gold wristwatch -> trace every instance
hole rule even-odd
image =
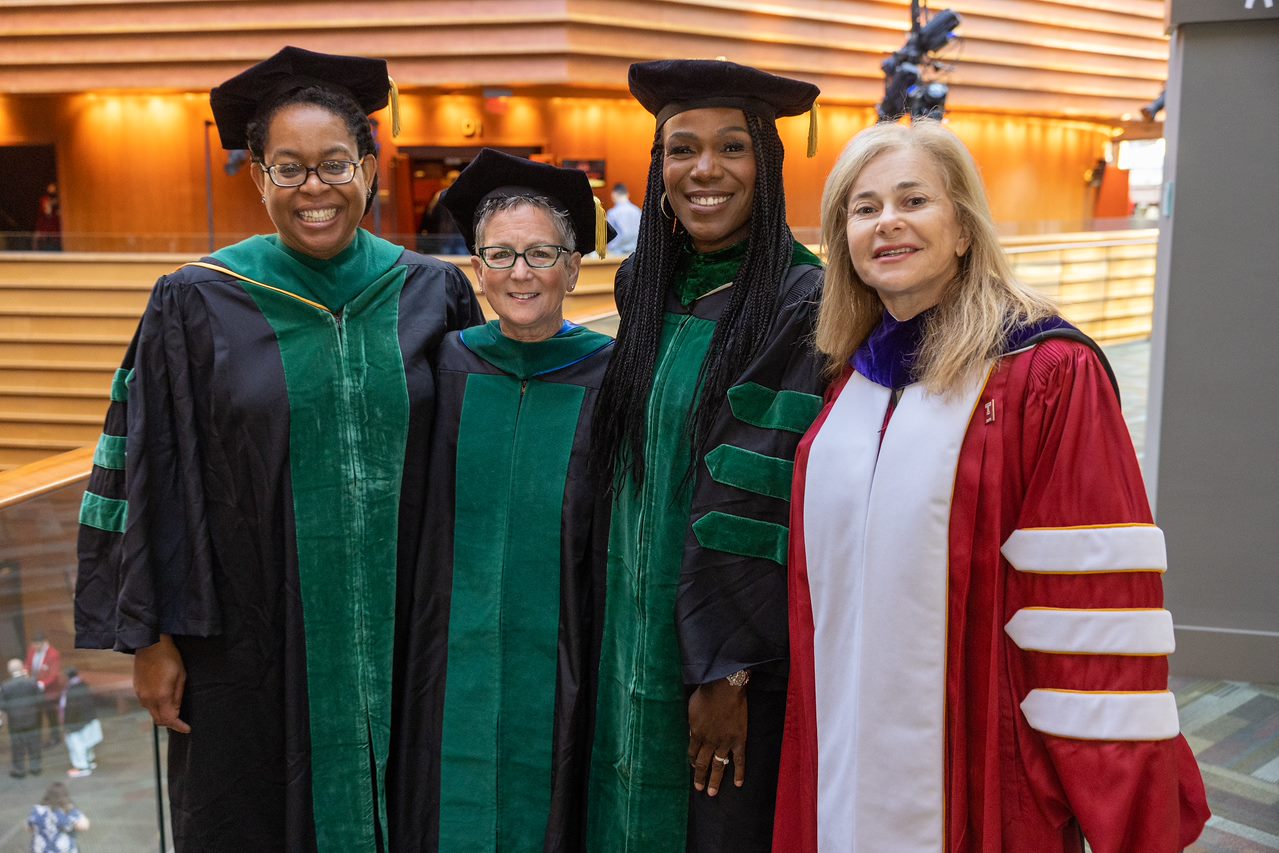
[[[731,685],[738,688],[745,687],[750,680],[751,673],[749,669],[743,669],[726,676],[726,681]]]

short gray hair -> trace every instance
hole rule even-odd
[[[576,252],[576,239],[572,221],[568,214],[556,206],[548,197],[540,195],[518,195],[514,196],[498,196],[485,200],[475,212],[475,231],[476,247],[484,244],[482,236],[492,217],[498,213],[512,210],[525,205],[543,210],[548,213],[561,245]]]

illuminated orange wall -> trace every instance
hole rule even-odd
[[[63,203],[63,225],[68,249],[200,251],[206,244],[204,123],[210,116],[205,95],[84,94],[64,96],[0,97],[0,144],[56,144]],[[509,97],[502,113],[486,112],[480,95],[406,96],[401,97],[404,132],[392,142],[389,117],[381,113],[383,199],[406,192],[407,176],[397,175],[396,146],[536,146],[556,158],[604,159],[607,163],[607,183],[627,182],[637,203],[642,203],[653,131],[652,118],[629,98]],[[983,171],[996,219],[1008,224],[1077,222],[1092,213],[1084,173],[1104,151],[1108,128],[1072,120],[958,112],[951,115],[948,124],[968,144]],[[807,134],[806,117],[783,119],[778,125],[788,153],[785,174],[789,219],[795,228],[817,227],[822,183],[846,141],[874,120],[867,107],[828,105],[820,111],[820,151],[811,161],[803,156]],[[212,130],[215,235],[219,245],[271,228],[245,168],[236,177],[223,174],[224,155]],[[417,229],[402,200],[386,206],[383,233],[408,235]],[[81,234],[116,236],[105,239],[84,239]],[[608,204],[606,187],[597,193]]]
[[[485,114],[480,97],[456,95],[436,98],[402,97],[404,132],[398,141],[402,145],[452,145],[541,146],[556,157],[607,160],[607,183],[627,182],[634,201],[641,203],[646,180],[653,129],[652,117],[633,101],[613,98],[508,98],[506,114]],[[1091,197],[1083,174],[1104,153],[1110,130],[1101,125],[1071,120],[954,112],[947,123],[969,147],[982,170],[996,219],[1003,223],[1072,222],[1091,216]],[[822,184],[846,142],[875,120],[873,108],[829,105],[819,109],[819,153],[811,160],[805,157],[808,127],[806,116],[780,120],[779,131],[787,151],[785,174],[788,214],[793,227],[817,227]],[[608,204],[607,190],[599,191],[601,200]]]
[[[0,144],[55,144],[66,250],[194,251],[207,245],[207,228],[204,139],[206,117],[211,119],[206,96],[130,94],[88,94],[0,100]],[[224,154],[217,145],[216,131],[210,131],[214,157],[212,171],[216,233],[242,235],[271,229],[245,170],[233,178],[223,173]]]

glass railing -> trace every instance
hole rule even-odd
[[[1006,237],[1003,242],[1018,277],[1056,301],[1063,316],[1099,342],[1108,344],[1148,339],[1151,333],[1155,285],[1158,231],[1153,230],[1057,235],[1053,241],[1024,237]]]
[[[163,765],[165,742],[134,698],[131,682],[131,657],[113,652],[74,649],[73,599],[76,579],[78,512],[88,473],[88,455],[72,452],[54,482],[72,481],[54,488],[17,486],[33,478],[21,470],[0,475],[0,652],[6,660],[26,661],[32,642],[44,635],[52,648],[43,657],[60,657],[61,678],[34,696],[26,695],[32,688],[21,678],[8,678],[0,692],[7,716],[0,736],[10,753],[9,780],[0,790],[0,849],[27,849],[26,817],[53,781],[66,784],[73,800],[92,822],[82,841],[86,850],[117,851],[163,851],[167,807],[158,770]],[[59,727],[52,721],[66,714],[62,692],[73,669],[84,684],[65,691],[74,710],[81,692],[87,690],[102,738],[88,753],[71,748],[64,736],[74,732],[81,743],[97,728],[73,711],[78,720]],[[21,763],[13,743],[21,739],[32,747],[31,759]],[[45,712],[34,729],[27,724],[31,705]],[[72,755],[88,772],[73,772]]]
[[[199,256],[253,235],[255,231],[238,229],[195,232],[148,233],[64,232],[60,237],[58,250],[66,252],[110,253],[159,253]],[[1121,218],[1117,219],[1062,220],[999,224],[1000,234],[1009,237],[1030,236],[1050,240],[1056,235],[1071,233],[1118,233],[1157,228],[1157,221],[1143,218]],[[452,244],[440,237],[412,232],[400,232],[380,227],[371,219],[366,219],[362,226],[392,242],[428,254],[454,256],[449,250]],[[0,252],[32,252],[36,244],[32,231],[0,231]],[[796,239],[808,246],[820,243],[820,229],[814,226],[797,226],[792,229]],[[50,249],[48,238],[44,238],[44,249]]]
[[[88,776],[68,777],[69,753],[63,744],[44,748],[40,776],[23,776],[0,788],[0,851],[13,839],[25,838],[24,817],[52,780],[67,782],[73,797],[94,822],[85,849],[131,851],[161,849],[162,820],[167,814],[157,768],[163,764],[166,735],[156,733],[131,692],[131,657],[113,652],[74,650],[73,612],[78,509],[88,473],[92,450],[70,452],[47,462],[0,474],[0,655],[21,658],[36,634],[43,632],[62,655],[63,666],[78,668],[93,695],[104,736],[96,751],[96,767]],[[1064,234],[1053,237],[1007,237],[1004,241],[1020,277],[1058,298],[1066,316],[1099,338],[1128,340],[1148,334],[1157,231]],[[599,282],[585,281],[566,308],[574,318],[604,332],[616,332],[610,270],[598,264]],[[173,243],[163,247],[149,243],[145,251],[182,251],[198,256],[204,246]],[[8,743],[9,735],[0,728],[0,743]]]

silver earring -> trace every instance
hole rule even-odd
[[[266,200],[265,195],[261,196],[260,201],[263,204],[265,204]]]

